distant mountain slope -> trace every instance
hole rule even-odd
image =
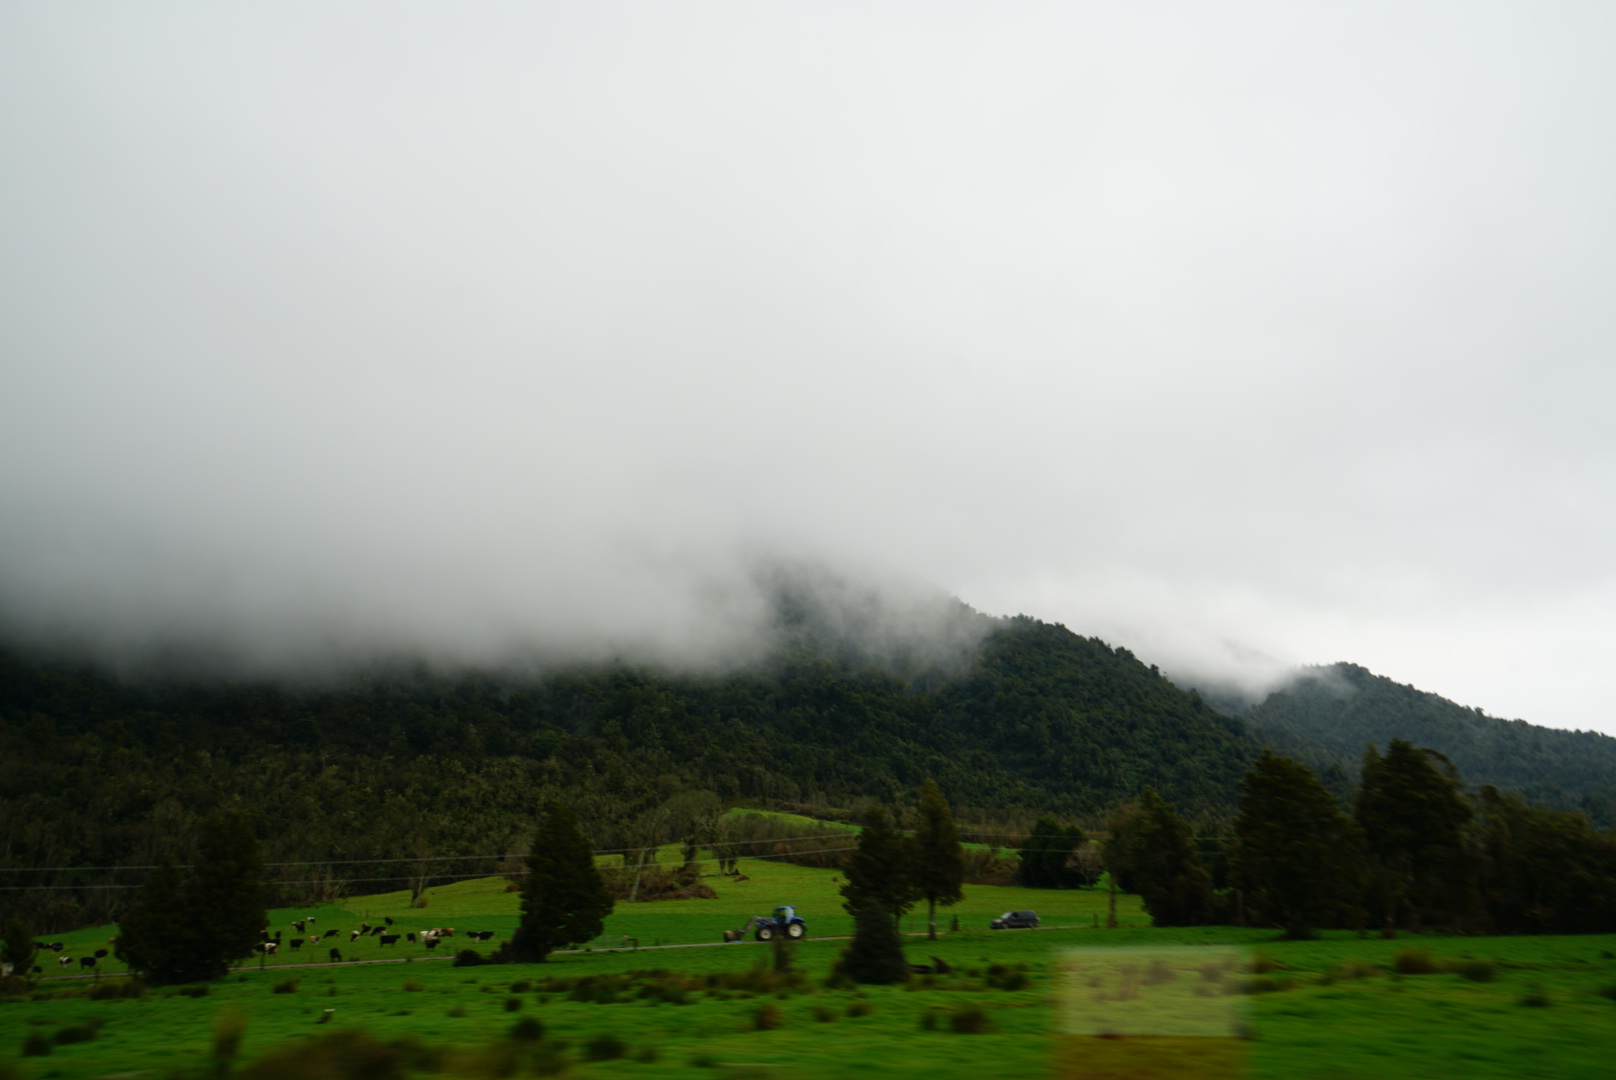
[[[1391,738],[1403,738],[1448,755],[1470,785],[1491,784],[1559,809],[1579,810],[1604,827],[1616,820],[1616,738],[1594,732],[1562,731],[1495,717],[1386,678],[1350,663],[1305,669],[1295,682],[1240,713],[1254,724],[1257,734],[1312,760],[1316,767],[1334,764],[1355,771],[1368,741],[1383,748]]]

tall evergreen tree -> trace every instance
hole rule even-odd
[[[1540,806],[1529,806],[1520,799],[1484,785],[1479,794],[1483,821],[1481,832],[1481,888],[1488,918],[1494,931],[1521,933],[1616,933],[1616,834],[1596,832],[1583,815],[1550,810]]]
[[[155,982],[179,981],[174,970],[184,950],[186,932],[177,919],[183,909],[180,897],[180,872],[175,859],[169,855],[155,868],[122,916],[115,946],[117,956],[133,971],[140,972]]]
[[[1362,835],[1356,824],[1339,809],[1331,795],[1306,766],[1265,749],[1242,782],[1241,812],[1236,824],[1236,873],[1248,892],[1249,905],[1283,928],[1288,938],[1311,938],[1320,926],[1356,923],[1362,916]]]
[[[940,789],[933,779],[927,778],[923,783],[920,796],[920,819],[914,838],[916,885],[928,905],[928,933],[931,940],[936,940],[936,909],[938,905],[949,906],[961,900],[964,871],[964,855],[957,827]]]
[[[1082,874],[1069,865],[1080,845],[1088,842],[1082,830],[1074,826],[1063,827],[1051,817],[1039,818],[1019,850],[1021,883],[1027,887],[1046,888],[1079,887],[1083,882]]]
[[[246,816],[236,811],[223,811],[209,816],[200,826],[194,872],[182,889],[182,905],[192,933],[190,946],[196,957],[195,978],[218,978],[227,972],[231,963],[252,956],[268,923],[263,856]]]
[[[0,943],[0,962],[10,966],[13,975],[26,979],[34,962],[36,951],[33,932],[21,919],[13,918],[6,923],[3,939]]]
[[[129,966],[159,983],[198,981],[222,977],[234,962],[251,957],[268,923],[263,861],[259,845],[245,817],[237,811],[222,811],[209,816],[199,827],[196,859],[190,876],[183,879],[173,858],[166,858],[151,875],[121,919],[117,950]]]
[[[844,908],[855,918],[855,937],[844,955],[847,971],[855,981],[877,983],[899,981],[908,975],[897,926],[898,920],[919,896],[914,877],[914,842],[895,831],[885,809],[877,805],[868,811],[854,851],[845,865]]]
[[[1385,932],[1389,937],[1398,925],[1399,903],[1405,904],[1410,927],[1417,931],[1427,922],[1440,921],[1452,926],[1464,918],[1471,908],[1470,863],[1465,850],[1465,831],[1474,814],[1457,772],[1444,756],[1393,738],[1383,758],[1371,743],[1365,753],[1354,817],[1364,834],[1371,892],[1383,916]]]
[[[1155,791],[1147,788],[1138,802],[1120,810],[1109,824],[1110,837],[1105,846],[1106,865],[1118,880],[1127,880],[1141,897],[1155,926],[1200,925],[1214,918],[1215,902],[1210,875],[1202,866],[1191,829]]]
[[[510,945],[508,958],[521,962],[544,962],[552,950],[589,941],[603,933],[604,919],[615,907],[595,864],[593,851],[571,811],[559,802],[551,802],[542,814],[527,863],[527,872],[521,887],[521,919]]]

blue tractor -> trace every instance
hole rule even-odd
[[[738,930],[726,931],[724,935],[726,941],[737,941],[742,939],[748,931],[752,931],[757,941],[766,942],[783,935],[787,940],[800,940],[806,936],[806,925],[804,920],[796,914],[794,906],[781,906],[776,908],[773,917],[756,916],[752,918]]]

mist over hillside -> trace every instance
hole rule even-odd
[[[1368,742],[1383,750],[1391,738],[1401,738],[1446,755],[1471,787],[1490,784],[1558,809],[1582,811],[1602,827],[1616,822],[1616,738],[1594,731],[1566,731],[1490,716],[1479,708],[1467,708],[1438,695],[1375,674],[1356,664],[1339,663],[1302,669],[1286,685],[1254,703],[1227,696],[1218,700],[1229,712],[1251,721],[1256,735],[1320,768],[1355,773]]]

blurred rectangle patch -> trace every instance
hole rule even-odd
[[[1050,1074],[1059,1080],[1238,1080],[1249,1074],[1250,1044],[1244,981],[1247,967],[1244,950],[1232,947],[1123,947],[1074,949],[1057,955]]]

